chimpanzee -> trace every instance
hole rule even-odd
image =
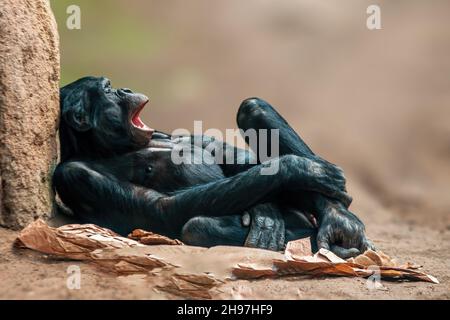
[[[150,128],[140,120],[140,113],[148,101],[147,97],[124,88],[115,90],[105,77],[85,77],[62,88],[60,92],[61,118],[59,130],[61,153],[61,161],[53,174],[53,185],[60,198],[80,222],[94,223],[125,235],[137,227],[175,238],[179,238],[187,244],[210,247],[217,245],[247,246],[277,250],[281,250],[287,241],[311,236],[318,248],[327,248],[344,258],[356,255],[374,246],[365,236],[364,224],[348,210],[351,200],[346,192],[344,175],[340,168],[316,156],[276,110],[266,102],[257,98],[246,99],[241,105],[237,115],[238,127],[243,130],[279,129],[279,156],[264,162],[254,158],[255,154],[203,135],[200,146],[194,143],[195,136],[174,137]],[[231,150],[235,161],[208,162],[175,164],[171,159],[171,152],[176,146],[191,145],[193,152],[208,157],[215,157],[206,146],[212,144],[222,147],[225,154]],[[279,170],[273,175],[262,175],[261,168],[276,164]]]

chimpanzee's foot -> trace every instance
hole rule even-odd
[[[250,209],[244,216],[238,215],[219,217],[197,217],[188,221],[182,230],[181,240],[187,244],[208,247],[220,245],[240,246],[244,246],[278,251],[283,249],[285,245],[285,229],[283,216],[276,205],[268,203],[258,205]],[[247,217],[251,221],[245,221]]]
[[[339,202],[329,200],[322,202],[319,215],[319,231],[317,237],[317,243],[319,248],[324,248],[332,251],[337,255],[344,259],[359,255],[369,249],[375,250],[373,243],[365,236],[365,227],[361,220],[355,215],[349,211]]]
[[[249,231],[249,227],[243,227],[240,215],[232,215],[234,216],[214,217],[207,217],[201,216],[193,218],[186,223],[182,230],[181,239],[185,244],[196,246],[211,247],[220,245],[239,246],[243,246]]]
[[[267,203],[258,205],[248,210],[248,214],[250,217],[250,229],[244,245],[247,247],[251,247],[279,251],[285,248],[285,222],[282,213],[277,205],[272,203]],[[245,222],[243,218],[243,223],[245,226]]]

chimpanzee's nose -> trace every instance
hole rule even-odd
[[[126,88],[120,88],[122,89],[118,89],[119,96],[120,95],[132,94],[134,92],[130,89]]]

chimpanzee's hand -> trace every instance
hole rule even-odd
[[[319,248],[324,248],[330,250],[340,257],[345,259],[359,255],[369,249],[375,250],[375,248],[371,241],[366,238],[364,225],[361,220],[352,213],[345,209],[341,204],[329,201],[327,205],[325,205],[319,219],[319,229],[317,237],[317,244]]]
[[[346,180],[342,169],[339,167],[317,156],[312,159],[303,158],[302,168],[308,175],[306,183],[311,191],[316,191],[334,199],[338,200],[348,208],[352,201],[352,197],[346,193]]]
[[[274,251],[279,251],[283,249],[285,244],[285,226],[283,217],[277,208],[273,208],[270,204],[265,205],[263,204],[255,207],[243,215],[242,222],[244,226],[251,226],[245,244],[246,247],[250,247],[273,250]]]

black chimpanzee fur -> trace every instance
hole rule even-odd
[[[246,99],[240,107],[236,118],[240,129],[279,129],[279,157],[262,163],[258,159],[251,165],[254,154],[208,137],[203,137],[203,147],[193,145],[194,137],[173,137],[149,128],[140,122],[139,113],[149,99],[143,95],[134,93],[128,89],[113,89],[106,78],[87,77],[61,88],[61,119],[60,126],[61,162],[53,174],[53,185],[62,200],[81,222],[95,223],[125,235],[137,227],[182,240],[188,244],[205,246],[224,245],[248,246],[279,250],[290,240],[311,236],[317,240],[317,246],[330,249],[342,257],[352,256],[373,246],[365,236],[363,223],[347,209],[352,199],[346,194],[344,174],[340,168],[316,156],[272,106],[259,98]],[[189,144],[205,155],[213,157],[205,147],[211,143],[220,144],[225,154],[232,149],[235,162],[222,164],[174,164],[171,160],[171,150],[178,145]],[[275,175],[261,175],[261,167],[273,164],[277,162],[279,169]]]

